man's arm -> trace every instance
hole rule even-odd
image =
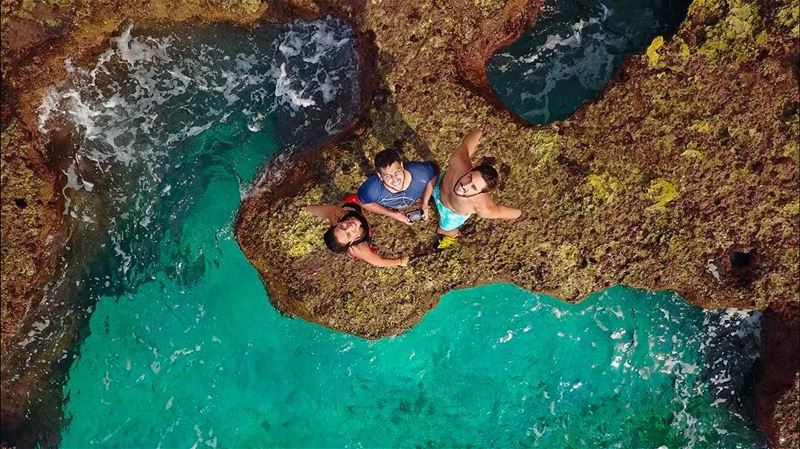
[[[362,206],[366,211],[373,213],[387,216],[410,226],[411,222],[405,214],[401,212],[392,210],[381,205],[377,203],[369,203]]]
[[[439,173],[438,166],[435,162],[430,162],[432,169],[431,178],[424,188],[423,193],[421,199],[421,207],[423,214],[423,219],[427,220],[429,216],[428,211],[429,204],[432,194],[434,187],[438,181],[439,177]]]
[[[382,183],[376,175],[372,175],[360,186],[357,192],[357,196],[364,209],[368,212],[386,216],[394,219],[402,223],[410,225],[411,223],[405,215],[401,213],[388,208],[378,203],[379,197],[378,191],[380,191]]]
[[[464,137],[452,156],[450,163],[451,167],[455,164],[461,165],[465,168],[468,169],[472,167],[471,158],[475,152],[483,132],[480,127],[474,128]]]
[[[423,192],[421,203],[421,208],[423,215],[423,219],[426,220],[428,219],[429,215],[428,211],[430,198],[431,198],[433,189],[438,177],[434,177],[432,180],[427,183],[425,188]]]
[[[481,218],[494,219],[513,220],[518,218],[521,216],[522,210],[518,209],[496,204],[493,200],[488,199],[477,208],[477,213]]]
[[[372,252],[366,243],[362,243],[350,248],[351,254],[356,258],[361,259],[374,266],[381,267],[406,266],[409,261],[409,257],[393,258],[384,258],[377,254]]]

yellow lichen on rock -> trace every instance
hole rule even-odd
[[[690,148],[681,153],[682,158],[683,157],[689,157],[699,159],[705,159],[705,155],[704,153],[693,148]]]
[[[711,60],[719,58],[731,58],[739,63],[745,62],[754,58],[756,54],[756,49],[764,45],[768,41],[765,33],[763,19],[755,2],[744,0],[703,0],[694,2],[690,7],[690,14],[694,11],[703,10],[699,15],[710,16],[716,16],[722,11],[728,11],[723,17],[706,31],[706,40],[700,48],[699,53]]]
[[[555,257],[559,260],[559,266],[566,268],[572,268],[578,264],[578,247],[570,243],[559,246],[555,253]]]
[[[660,67],[659,63],[660,55],[657,51],[664,45],[664,40],[663,36],[656,36],[646,50],[646,54],[648,59],[648,62],[651,67]]]
[[[711,132],[711,125],[709,121],[705,120],[696,120],[688,129],[707,134]]]
[[[617,193],[621,187],[621,183],[619,179],[606,171],[600,174],[590,174],[587,178],[587,182],[591,190],[592,195],[594,199],[603,203],[608,204],[612,203],[617,197]]]
[[[789,4],[780,8],[776,14],[777,22],[789,30],[792,36],[796,38],[800,38],[800,6],[795,2],[790,2]]]
[[[304,257],[320,247],[322,243],[320,236],[324,233],[327,227],[325,221],[304,211],[300,211],[290,227],[286,228],[284,233],[280,238],[280,243],[288,254],[293,257]]]
[[[666,205],[679,197],[679,192],[677,187],[672,183],[662,178],[657,178],[652,181],[645,196],[650,201],[654,203],[646,209],[649,210],[659,210],[664,209]]]
[[[537,170],[546,169],[554,164],[557,156],[560,152],[560,149],[563,144],[561,136],[549,131],[541,131],[535,133],[531,142],[530,151],[536,159],[536,166]]]
[[[478,7],[486,14],[493,13],[498,11],[507,3],[503,0],[472,0],[473,4]]]
[[[800,202],[795,201],[785,205],[780,212],[794,219],[795,223],[800,213]]]
[[[688,59],[691,55],[689,47],[687,43],[681,39],[680,38],[679,46],[680,44],[679,51],[679,55],[680,55],[682,59]]]

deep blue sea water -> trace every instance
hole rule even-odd
[[[232,231],[236,209],[267,161],[320,144],[351,119],[359,100],[354,35],[346,23],[329,19],[245,30],[228,25],[171,30],[126,29],[92,67],[72,66],[71,81],[50,91],[40,111],[43,131],[70,125],[78,129],[79,154],[64,168],[68,178],[66,211],[77,223],[71,246],[94,248],[102,257],[88,258],[81,278],[71,279],[88,304],[89,332],[68,372],[63,410],[68,420],[61,433],[63,448],[109,447],[136,448],[344,447],[737,448],[766,447],[749,416],[752,409],[742,378],[751,370],[758,351],[759,314],[741,311],[701,311],[671,293],[616,287],[595,294],[577,306],[501,283],[447,294],[417,327],[398,337],[368,341],[277,314],[270,304],[257,273],[240,252]]]
[[[601,2],[588,2],[580,0],[553,0],[547,3],[535,25],[508,47],[501,49],[487,62],[487,74],[491,85],[503,104],[529,123],[542,124],[567,118],[582,104],[597,97],[626,55],[644,50],[656,36],[671,36],[685,17],[690,2],[685,0],[605,0]]]

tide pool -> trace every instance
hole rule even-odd
[[[279,315],[271,306],[257,274],[241,253],[231,231],[240,200],[267,162],[316,145],[338,132],[351,118],[360,94],[352,29],[338,19],[329,19],[245,30],[227,26],[159,32],[127,29],[92,68],[73,67],[72,83],[52,89],[41,109],[42,130],[68,125],[77,129],[78,155],[67,168],[66,211],[78,223],[70,245],[93,250],[79,278],[65,281],[89,308],[89,331],[69,369],[63,412],[68,421],[61,431],[61,448],[152,448],[341,447],[740,448],[767,447],[752,423],[746,379],[758,355],[758,314],[736,311],[701,311],[671,293],[613,287],[574,305],[501,283],[450,293],[417,326],[401,336],[370,342]],[[263,175],[275,176],[271,164]]]
[[[568,118],[580,105],[597,97],[626,55],[643,51],[656,35],[671,36],[685,17],[690,2],[683,0],[649,0],[645,1],[613,0],[598,2],[587,2],[576,0],[555,0],[546,4],[535,24],[516,41],[495,53],[487,63],[487,75],[492,87],[503,104],[529,123],[543,124]]]

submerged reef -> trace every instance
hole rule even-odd
[[[567,120],[540,127],[529,126],[498,105],[483,66],[492,53],[534,23],[543,1],[456,0],[448,2],[389,0],[343,2],[226,0],[142,3],[122,0],[92,2],[3,0],[2,95],[2,360],[25,357],[17,347],[68,242],[71,224],[63,216],[64,152],[74,151],[56,141],[46,145],[37,131],[37,111],[46,87],[65,77],[65,59],[83,60],[94,56],[125,20],[198,20],[248,22],[335,14],[349,20],[360,35],[365,97],[364,114],[339,141],[273,166],[242,204],[235,233],[243,251],[262,276],[273,304],[284,313],[368,338],[397,334],[416,324],[446,291],[501,280],[576,302],[595,290],[619,283],[652,289],[673,289],[693,303],[710,308],[753,308],[765,311],[761,382],[757,387],[759,424],[776,447],[798,446],[798,255],[798,194],[800,103],[797,72],[799,36],[797,4],[784,0],[695,0],[677,34],[670,39],[656,38],[643,54],[629,57],[597,100],[583,106]],[[477,156],[494,156],[504,179],[494,198],[526,210],[515,223],[470,219],[455,247],[436,251],[435,220],[409,227],[370,215],[381,254],[413,256],[407,268],[378,269],[328,253],[320,239],[326,224],[301,210],[306,204],[342,201],[372,172],[371,157],[386,146],[400,148],[408,159],[433,159],[444,165],[463,135],[476,124],[485,128]],[[3,435],[24,415],[37,379],[24,379],[3,391]]]

